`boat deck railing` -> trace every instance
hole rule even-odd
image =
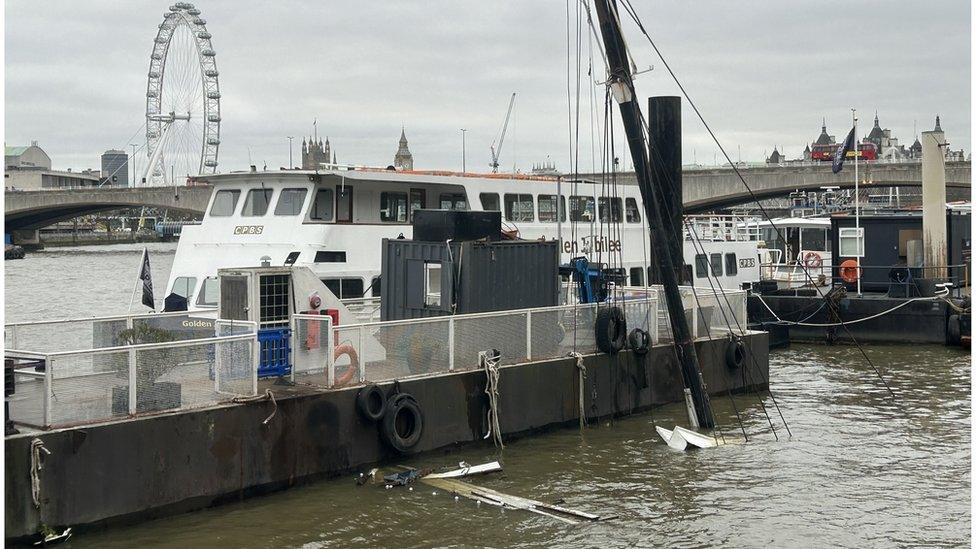
[[[192,316],[186,312],[179,312],[17,323],[5,325],[5,364],[13,392],[7,396],[11,418],[17,425],[39,429],[59,428],[161,412],[212,406],[241,397],[256,396],[259,347],[255,323]]]

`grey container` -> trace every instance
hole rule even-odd
[[[381,320],[394,320],[480,312],[552,306],[557,305],[560,289],[558,243],[554,241],[508,241],[426,242],[398,239],[384,239],[381,272]]]

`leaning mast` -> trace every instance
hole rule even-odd
[[[679,357],[684,385],[690,391],[698,426],[709,429],[714,427],[714,420],[706,388],[702,377],[693,337],[689,329],[680,292],[676,267],[670,253],[671,244],[680,236],[665,224],[660,191],[652,185],[647,147],[642,122],[642,117],[630,69],[630,63],[619,20],[616,0],[594,0],[605,48],[609,73],[607,82],[614,99],[618,104],[649,226],[668,244],[659,253],[661,273],[669,318]]]

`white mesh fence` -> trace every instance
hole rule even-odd
[[[307,315],[293,315],[292,367],[293,377],[304,382],[328,386],[328,370],[330,358],[330,351],[334,348],[330,340],[331,316]]]
[[[523,311],[457,316],[454,320],[454,370],[465,370],[479,368],[478,360],[479,352],[498,350],[501,356],[499,364],[504,365],[526,362],[528,358],[528,346],[527,313]]]
[[[127,415],[208,406],[227,401],[236,396],[252,396],[256,394],[255,334],[247,334],[220,338],[56,353],[45,356],[43,372],[35,372],[33,368],[18,371],[15,375],[19,383],[11,400],[11,417],[15,422],[52,427],[65,426],[100,421]]]

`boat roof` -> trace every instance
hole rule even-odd
[[[349,169],[329,169],[309,170],[295,169],[240,171],[218,174],[200,175],[191,177],[191,183],[204,184],[242,183],[252,179],[283,178],[296,178],[331,177],[338,180],[345,179],[350,180],[401,183],[430,183],[450,185],[461,185],[472,182],[480,182],[488,184],[511,181],[557,182],[561,177],[563,182],[573,181],[574,177],[567,175],[559,176],[516,174],[491,174],[427,170],[403,171],[364,167],[357,167]],[[596,185],[598,181],[590,181]]]
[[[829,217],[811,217],[807,218],[797,217],[785,217],[774,219],[757,221],[748,223],[748,225],[761,228],[774,226],[779,227],[819,228],[829,228],[831,224]]]

